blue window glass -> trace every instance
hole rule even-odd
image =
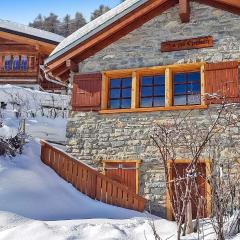
[[[13,69],[14,71],[18,71],[20,66],[18,65],[20,65],[19,62],[19,57],[18,56],[14,56],[13,61]]]
[[[153,83],[152,84],[153,80],[153,76],[143,76],[141,79],[141,86],[151,86]]]
[[[164,106],[165,104],[165,75],[155,75],[153,76],[145,76],[141,77],[140,86],[140,107],[155,107]]]
[[[196,105],[201,103],[201,99],[200,95],[201,89],[201,78],[199,70],[198,72],[178,73],[174,74],[173,81],[173,89],[174,95],[173,99],[174,105]]]
[[[142,87],[141,90],[141,96],[144,97],[149,97],[153,95],[152,90],[153,92],[153,87]]]
[[[110,104],[109,104],[111,109],[116,109],[120,108],[120,100],[110,100]]]
[[[132,79],[130,78],[119,78],[117,79],[110,79],[109,98],[108,104],[110,109],[118,109],[131,108],[131,97],[132,83]]]
[[[27,56],[22,56],[21,59],[21,70],[23,71],[27,71]]]
[[[142,98],[140,103],[141,107],[152,107],[152,98]]]
[[[110,98],[113,99],[119,99],[121,95],[121,93],[120,89],[111,89],[110,94]]]
[[[131,108],[131,99],[129,98],[127,99],[121,99],[121,108]]]
[[[155,76],[154,79],[154,85],[165,85],[165,76],[163,75],[157,75],[159,76]]]
[[[154,89],[154,96],[164,96],[165,94],[165,86],[155,86]]]
[[[131,88],[125,88],[127,89],[122,89],[122,97],[125,98],[131,98]]]
[[[165,104],[165,97],[155,97],[153,101],[153,105],[154,107],[159,106],[164,106]]]
[[[186,74],[184,73],[178,73],[174,75],[174,83],[185,83],[186,81]]]
[[[129,78],[125,78],[123,79],[122,80],[122,88],[131,88],[132,82],[133,81]]]
[[[11,56],[5,56],[5,60],[4,65],[5,71],[10,71],[12,69],[11,64]]]
[[[120,88],[121,86],[121,79],[111,79],[110,83],[110,87],[113,88]]]

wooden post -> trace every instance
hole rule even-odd
[[[172,70],[170,68],[166,68],[165,73],[165,105],[166,107],[171,106],[172,106],[173,102],[173,96],[172,92],[173,94],[173,90],[172,87],[173,89],[172,76]]]

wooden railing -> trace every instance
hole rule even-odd
[[[146,199],[136,194],[129,190],[126,186],[114,181],[90,167],[80,162],[62,151],[55,148],[44,141],[41,141],[41,161],[50,167],[61,177],[73,185],[77,189],[91,198],[109,204],[138,211],[144,211]]]

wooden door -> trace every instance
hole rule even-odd
[[[126,186],[132,191],[135,193],[138,193],[138,180],[139,162],[137,161],[104,161],[104,169],[105,175],[118,182],[125,185]]]
[[[199,217],[207,217],[207,207],[206,194],[207,196],[206,190],[207,192],[206,185],[206,167],[205,163],[199,163],[197,167],[197,177],[196,175],[195,180],[197,183],[197,188],[194,186],[191,187],[191,194],[192,216],[194,220],[197,216],[197,212],[199,211]],[[172,184],[172,190],[171,188],[172,194],[171,198],[172,197],[180,196],[182,192],[185,192],[186,186],[186,180],[184,179],[186,175],[186,168],[187,168],[189,164],[187,163],[176,163],[175,167],[171,166],[171,179],[173,180],[177,178],[182,178],[176,186],[175,189]],[[199,203],[201,200],[201,207],[198,209]],[[178,191],[178,195],[177,196],[176,191]]]

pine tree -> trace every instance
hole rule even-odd
[[[76,11],[75,17],[72,22],[71,27],[71,33],[75,32],[77,30],[82,27],[86,24],[86,21],[82,14],[83,13],[77,12]]]
[[[102,15],[111,9],[109,7],[104,5],[100,5],[99,8],[94,11],[91,15],[91,20],[93,20]]]
[[[60,30],[59,25],[60,27],[60,22],[57,15],[53,13],[50,13],[49,16],[44,18],[44,30],[54,33],[60,34]]]
[[[32,27],[40,29],[44,29],[44,22],[43,18],[41,14],[39,14],[34,20],[32,23],[29,23],[29,26]]]
[[[67,37],[68,36],[73,32],[71,32],[71,28],[72,22],[71,17],[68,13],[63,19],[63,22],[61,24],[60,31],[60,35]]]

